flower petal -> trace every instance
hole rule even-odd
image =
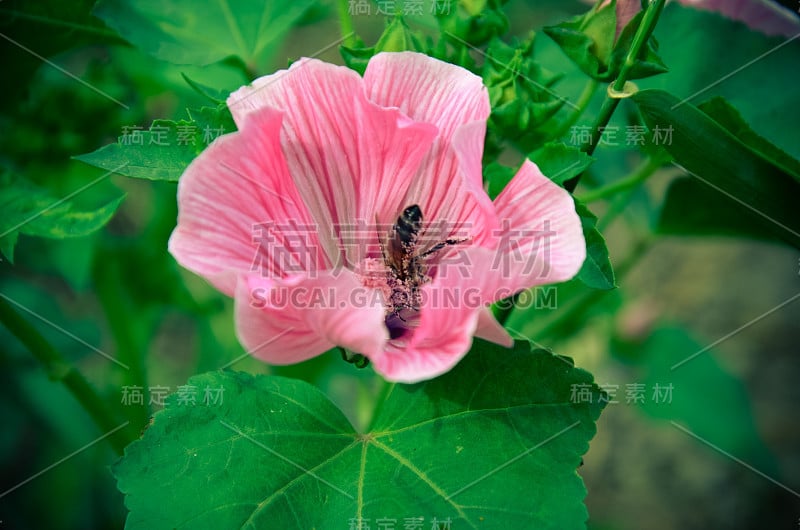
[[[499,234],[498,251],[506,257],[505,262],[522,262],[512,266],[521,277],[516,279],[528,284],[523,287],[560,282],[573,278],[580,269],[586,256],[586,247],[580,219],[576,212],[574,202],[569,193],[546,177],[533,162],[526,160],[514,177],[494,201],[501,228]],[[532,267],[531,257],[542,265]],[[522,256],[521,261],[515,258]]]
[[[485,307],[480,310],[475,336],[507,347],[512,347],[515,342],[508,332],[497,320],[494,316],[489,307]]]
[[[335,346],[340,346],[368,356],[376,355],[383,350],[388,339],[388,332],[384,324],[385,311],[380,293],[365,289],[353,273],[346,270],[338,270],[280,279],[268,278],[253,274],[241,276],[237,285],[235,307],[237,334],[242,344],[256,357],[273,364],[287,364],[299,362],[318,355]]]
[[[463,126],[454,135],[452,146],[462,176],[461,181],[460,194],[455,201],[451,201],[450,208],[444,212],[445,218],[465,227],[470,236],[470,243],[477,245],[485,245],[491,238],[492,233],[499,228],[495,205],[483,187],[482,170],[482,157],[486,126],[485,122],[474,122]]]
[[[437,131],[432,124],[413,122],[396,109],[385,109],[369,101],[366,96],[362,79],[352,70],[311,59],[301,59],[288,69],[255,80],[251,87],[243,87],[232,94],[227,101],[237,123],[254,110],[266,106],[279,109],[285,113],[282,135],[282,144],[290,172],[317,225],[330,229],[339,241],[345,241],[345,256],[350,266],[364,257],[360,248],[353,248],[343,230],[360,222],[374,223],[379,213],[381,223],[391,223],[406,205],[401,202],[423,157],[429,150]],[[338,254],[342,249],[327,248],[328,253]]]
[[[475,121],[486,122],[491,111],[487,91],[480,78],[463,68],[432,58],[424,54],[412,52],[389,53],[385,52],[376,55],[370,60],[364,75],[364,83],[369,99],[382,107],[397,107],[414,121],[432,123],[438,127],[440,136],[446,141],[450,140],[460,126]]]
[[[468,285],[480,292],[480,301],[486,305],[533,286],[560,282],[571,278],[579,271],[586,256],[586,251],[580,219],[575,210],[574,202],[568,193],[544,176],[532,162],[526,161],[512,180],[494,202],[502,227],[493,234],[494,242],[492,246],[474,246],[459,248],[444,257],[437,266],[437,276],[459,277],[463,285]]]
[[[457,364],[470,349],[482,306],[475,296],[477,292],[462,284],[458,276],[453,275],[443,278],[437,278],[422,288],[423,306],[418,316],[418,325],[412,329],[403,337],[389,341],[385,350],[380,354],[370,358],[376,370],[388,380],[406,383],[413,383],[432,378],[447,372]]]
[[[435,124],[439,130],[439,134],[430,151],[421,164],[419,171],[405,199],[405,204],[421,204],[425,219],[437,222],[445,221],[452,224],[452,236],[462,232],[465,227],[476,230],[492,220],[490,203],[482,189],[481,159],[487,118],[491,112],[487,90],[479,77],[460,67],[418,53],[379,53],[371,59],[365,72],[364,81],[368,97],[379,105],[398,108],[413,120]],[[468,234],[474,239],[480,235]]]
[[[329,262],[312,225],[313,221],[289,173],[280,145],[281,113],[267,107],[254,113],[241,123],[239,131],[220,137],[192,162],[181,177],[178,187],[178,224],[169,241],[169,250],[181,265],[208,279],[225,294],[233,295],[237,274],[258,268],[275,275],[327,267]],[[264,241],[263,237],[273,238],[272,242]],[[268,223],[275,224],[268,230]]]

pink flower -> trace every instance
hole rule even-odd
[[[469,350],[474,335],[510,346],[513,340],[495,320],[486,304],[538,284],[564,281],[576,275],[585,257],[585,243],[572,198],[527,160],[501,195],[493,203],[482,187],[481,160],[490,100],[480,78],[461,68],[415,53],[379,53],[370,62],[363,79],[350,69],[304,58],[285,70],[261,78],[231,94],[228,103],[239,130],[216,140],[185,170],[178,187],[179,220],[168,247],[178,261],[235,299],[236,331],[241,342],[255,356],[273,364],[297,363],[338,346],[366,355],[380,374],[392,381],[413,382],[437,376],[451,369]],[[408,223],[391,230],[405,210]],[[416,212],[422,215],[422,225],[412,230]]]
[[[800,19],[788,9],[781,6],[773,0],[678,0],[681,4],[703,10],[715,12],[730,19],[742,22],[750,27],[767,35],[781,35],[793,38],[800,30]],[[616,6],[617,22],[617,37],[627,24],[641,9],[641,0],[617,0]],[[600,6],[610,5],[611,0],[604,0]]]

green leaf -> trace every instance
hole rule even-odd
[[[640,91],[632,97],[650,128],[672,129],[671,141],[665,141],[662,145],[678,163],[705,184],[738,203],[740,211],[748,210],[756,223],[788,243],[800,248],[800,213],[797,208],[797,198],[800,194],[800,182],[760,154],[750,149],[735,136],[697,108],[663,91],[651,89]],[[706,207],[695,203],[693,207]]]
[[[783,36],[769,36],[751,29],[743,23],[726,18],[719,14],[682,5],[678,2],[669,2],[662,14],[655,32],[661,44],[659,53],[671,69],[667,74],[640,82],[640,88],[660,88],[696,104],[715,96],[725,97],[742,115],[748,124],[758,133],[796,158],[800,158],[800,108],[797,104],[796,91],[792,90],[792,75],[783,73],[795,71],[800,53],[800,39],[788,39]]]
[[[128,177],[156,180],[177,181],[184,170],[196,155],[195,148],[188,143],[195,140],[195,131],[183,127],[194,127],[192,123],[179,123],[168,120],[155,120],[149,129],[124,131],[117,143],[105,146],[91,153],[75,156],[74,158],[99,168],[109,170],[127,164],[117,172]]]
[[[233,56],[240,58],[250,70],[264,68],[288,31],[315,2],[311,0],[277,1],[244,0],[211,2],[200,5],[190,0],[100,0],[92,12],[135,46],[159,59],[178,64],[206,65]]]
[[[224,104],[229,94],[228,92],[212,88],[191,79],[184,73],[182,71],[181,75],[188,85],[196,92],[216,105]]]
[[[593,77],[606,75],[607,67],[607,62],[613,48],[616,29],[616,16],[614,6],[610,5],[600,9],[598,4],[585,14],[576,16],[557,25],[544,27],[543,31],[559,45],[567,56],[575,62],[584,72]]]
[[[75,159],[106,170],[113,170],[125,164],[117,173],[130,177],[157,180],[177,181],[185,169],[200,152],[217,137],[235,131],[235,126],[225,104],[217,108],[204,107],[197,110],[189,110],[190,120],[173,121],[169,120],[155,120],[148,130],[131,128],[124,130],[117,143],[105,146],[91,153],[75,156]]]
[[[763,226],[757,215],[744,208],[740,204],[692,177],[683,177],[673,181],[668,188],[658,221],[657,231],[662,234],[689,236],[713,236],[718,235],[762,239],[774,241],[776,237],[774,233]]]
[[[45,189],[37,187],[23,179],[7,174],[0,177],[3,185],[0,189],[0,210],[4,211],[0,223],[0,250],[8,260],[13,262],[13,251],[19,234],[55,239],[60,239],[85,236],[103,227],[112,217],[123,200],[125,196],[118,196],[96,209],[78,209],[72,201],[54,197]]]
[[[547,176],[555,183],[561,185],[566,181],[582,173],[594,162],[593,158],[574,146],[569,146],[561,142],[549,142],[530,154],[529,159],[537,164],[542,173]]]
[[[113,200],[97,209],[89,211],[75,211],[70,207],[63,210],[59,207],[45,212],[19,229],[23,234],[40,237],[59,239],[84,236],[98,230],[108,222],[124,199],[124,195]]]
[[[608,290],[615,288],[615,277],[604,238],[596,227],[597,217],[584,205],[575,199],[576,210],[580,217],[587,248],[587,255],[577,278],[590,287],[595,289]]]
[[[348,528],[352,519],[374,522],[379,518],[423,517],[427,526],[451,518],[454,528],[583,528],[588,515],[582,501],[586,491],[577,471],[604,403],[588,372],[574,368],[571,361],[519,342],[513,350],[478,341],[473,351],[450,373],[429,382],[413,385],[393,385],[381,401],[369,433],[357,434],[342,414],[318,389],[304,382],[278,377],[216,371],[191,378],[190,383],[198,392],[197,405],[180,404],[174,394],[139,441],[132,443],[113,470],[130,512],[125,528],[175,528],[185,524],[207,528]],[[204,390],[224,388],[222,404],[201,403]],[[574,403],[571,397],[576,385],[586,385],[593,403]]]
[[[716,97],[699,105],[699,109],[713,119],[751,149],[773,164],[792,176],[797,180],[800,180],[800,162],[772,143],[756,133],[745,121],[739,111],[731,105],[728,101],[721,97]]]

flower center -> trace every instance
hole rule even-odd
[[[413,270],[405,274],[400,273],[384,260],[375,258],[364,258],[357,268],[356,272],[362,284],[367,287],[381,290],[386,304],[385,313],[385,323],[390,333],[390,339],[399,338],[413,326],[412,322],[416,319],[421,303],[420,287],[432,279],[426,274],[428,267],[420,261],[413,260]]]

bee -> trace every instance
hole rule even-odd
[[[418,277],[421,272],[421,265],[415,255],[423,219],[422,212],[419,206],[415,204],[405,208],[391,229],[387,240],[388,254],[384,252],[384,260],[397,280],[404,282]]]
[[[420,251],[419,245],[420,233],[423,221],[423,215],[419,205],[414,204],[405,208],[388,233],[386,248],[382,248],[384,261],[389,269],[389,275],[388,282],[392,292],[389,304],[391,309],[389,317],[398,318],[402,321],[406,321],[401,312],[408,309],[418,311],[420,299],[419,288],[430,279],[427,275],[426,258],[438,252],[447,246],[460,244],[468,240],[449,238],[434,245],[426,250]]]

